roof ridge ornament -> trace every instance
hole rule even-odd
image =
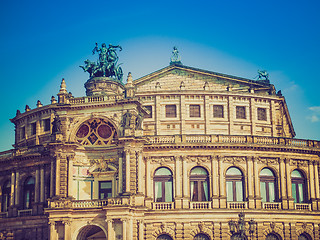
[[[265,70],[259,70],[257,71],[258,73],[257,80],[264,81],[268,83],[270,83],[269,77],[269,73]]]
[[[176,46],[174,46],[173,49],[172,53],[172,57],[170,59],[170,65],[175,65],[173,64],[182,65],[181,58],[179,54],[179,52]]]

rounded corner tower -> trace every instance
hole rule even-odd
[[[114,78],[106,77],[93,77],[88,80],[84,85],[86,90],[86,96],[103,95],[115,95],[122,94],[124,90],[124,86],[123,85],[120,81],[116,81]]]

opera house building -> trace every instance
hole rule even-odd
[[[95,239],[122,240],[235,240],[239,239],[272,240],[320,240],[320,194],[319,179],[320,141],[296,139],[294,130],[285,99],[265,75],[258,79],[253,80],[185,66],[174,55],[169,66],[134,80],[130,73],[122,84],[122,71],[116,64],[115,46],[110,45],[107,53],[103,52],[104,46],[95,50],[100,53],[98,63],[83,67],[91,76],[85,84],[86,96],[74,97],[67,89],[66,80],[62,80],[59,93],[51,98],[51,104],[43,106],[39,100],[33,109],[28,106],[10,119],[15,127],[15,142],[12,149],[0,153],[0,239],[31,240],[91,240]]]

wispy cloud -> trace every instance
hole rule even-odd
[[[312,112],[311,115],[307,116],[307,119],[312,122],[320,122],[320,106],[312,106],[314,107],[309,107],[309,110]]]

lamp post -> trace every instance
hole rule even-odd
[[[244,220],[245,215],[242,211],[239,215],[239,217],[238,221],[229,220],[229,228],[232,235],[232,236],[231,240],[247,240],[247,238],[245,234],[246,230],[246,223],[245,218]],[[248,220],[249,228],[249,233],[252,239],[253,234],[255,231],[255,225],[256,223],[252,218],[249,222]]]

